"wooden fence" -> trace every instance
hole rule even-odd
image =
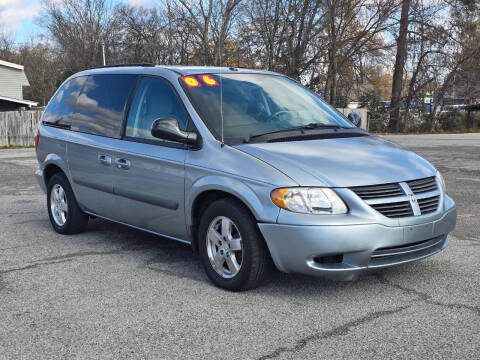
[[[37,109],[35,110],[28,110],[16,111],[0,112],[0,147],[9,146],[30,146],[34,145],[34,141],[40,119],[44,109]]]

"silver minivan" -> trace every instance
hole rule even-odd
[[[352,280],[365,271],[425,258],[445,248],[456,222],[456,204],[446,193],[442,176],[430,163],[409,150],[357,127],[358,117],[350,121],[303,86],[280,74],[236,68],[223,68],[137,65],[105,67],[77,73],[65,81],[52,98],[43,115],[36,140],[37,155],[40,167],[36,174],[39,183],[47,195],[48,214],[54,230],[62,234],[73,234],[86,230],[89,218],[99,217],[190,244],[199,255],[208,277],[218,286],[232,290],[244,290],[260,285],[274,266],[281,271],[323,276],[339,280]]]

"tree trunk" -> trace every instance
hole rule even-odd
[[[392,85],[392,91],[390,109],[390,119],[388,127],[388,131],[399,131],[400,117],[401,96],[403,84],[403,72],[407,55],[407,38],[409,22],[409,12],[411,0],[403,0],[401,13],[399,35],[397,39],[397,50]]]
[[[334,106],[336,101],[337,72],[336,61],[336,39],[336,31],[337,33],[335,20],[336,16],[336,5],[335,1],[327,2],[328,10],[328,28],[329,46],[327,51],[328,53],[328,68],[326,90],[326,98],[329,103]]]
[[[331,56],[329,56],[329,62],[327,78],[327,94],[326,98],[329,103],[335,107],[336,99],[337,77],[336,59],[334,55]]]

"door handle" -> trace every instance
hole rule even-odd
[[[127,170],[130,168],[131,164],[131,163],[129,160],[121,158],[116,158],[115,160],[115,164],[118,169],[123,169]]]
[[[111,156],[105,155],[98,155],[98,161],[102,164],[106,166],[111,166],[112,162],[112,160]]]

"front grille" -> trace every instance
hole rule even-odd
[[[368,186],[356,187],[350,189],[355,192],[358,196],[364,200],[381,198],[388,197],[400,196],[404,195],[404,194],[400,187],[397,183],[392,183],[388,184],[385,184]]]
[[[417,200],[422,215],[425,214],[429,213],[434,212],[437,210],[439,202],[439,196],[432,196],[434,197],[430,197]]]
[[[410,203],[407,201],[403,201],[399,202],[393,202],[378,204],[372,204],[371,206],[377,211],[381,213],[385,216],[391,218],[395,218],[413,216],[413,212]]]
[[[407,183],[410,188],[414,194],[416,194],[433,191],[437,190],[437,184],[434,176],[429,178],[425,178],[416,180],[408,181]]]
[[[440,192],[435,177],[431,177],[396,183],[389,183],[376,185],[353,187],[349,189],[362,199],[375,210],[389,218],[399,218],[424,215],[435,212],[438,208],[440,200]]]

